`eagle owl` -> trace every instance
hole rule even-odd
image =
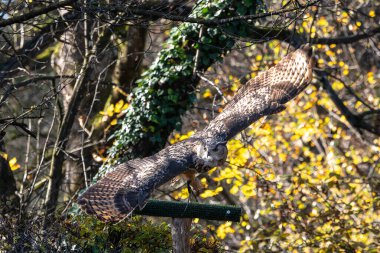
[[[311,81],[314,61],[312,54],[312,48],[307,44],[298,49],[284,57],[277,65],[262,73],[250,80],[242,87],[219,115],[209,123],[207,127],[190,138],[167,147],[154,155],[141,159],[135,159],[119,165],[95,184],[88,188],[86,192],[79,197],[78,202],[83,210],[90,214],[95,214],[100,220],[115,222],[129,216],[135,208],[142,208],[155,188],[169,181],[174,177],[190,170],[204,172],[213,167],[223,164],[227,156],[226,142],[254,122],[263,116],[277,113],[285,109],[284,104],[299,94]]]

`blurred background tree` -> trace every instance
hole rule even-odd
[[[236,1],[232,0],[174,1],[147,1],[110,2],[68,0],[54,3],[43,1],[4,1],[0,3],[0,236],[0,250],[19,251],[127,251],[165,252],[170,250],[170,231],[162,219],[136,219],[125,221],[114,226],[105,225],[91,217],[80,215],[74,204],[79,192],[115,164],[134,157],[152,154],[166,145],[187,138],[207,124],[246,81],[273,65],[290,51],[306,42],[313,44],[318,58],[314,80],[303,95],[292,102],[285,111],[255,124],[228,143],[229,155],[225,165],[198,177],[205,189],[200,196],[200,201],[241,205],[245,213],[239,224],[194,220],[192,244],[193,251],[313,252],[318,251],[379,252],[380,136],[380,3],[376,1]],[[155,197],[186,201],[188,193],[182,181],[170,186],[161,187]],[[148,239],[151,247],[143,248]]]

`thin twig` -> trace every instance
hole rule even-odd
[[[201,79],[209,84],[213,87],[215,88],[215,89],[222,98],[226,104],[228,101],[225,97],[222,92],[217,85],[215,85],[212,81],[208,79],[204,76],[198,72],[197,71],[197,76],[201,78]]]

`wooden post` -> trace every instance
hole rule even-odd
[[[190,232],[192,220],[191,218],[173,218],[172,221],[172,229],[171,227],[172,239],[173,253],[189,253],[191,252],[190,239]]]
[[[210,204],[173,201],[153,200],[149,200],[145,207],[141,210],[136,209],[134,212],[135,215],[146,215],[160,217],[172,217],[172,226],[171,228],[173,253],[190,253],[191,249],[190,240],[191,236],[190,232],[192,220],[194,218],[223,221],[230,221],[239,222],[241,214],[241,207],[226,205],[214,205]]]

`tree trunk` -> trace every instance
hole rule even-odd
[[[173,253],[190,253],[191,251],[190,238],[191,233],[190,232],[192,220],[191,218],[173,218],[172,221],[172,227],[171,229],[172,237]]]
[[[147,32],[147,27],[139,25],[127,27],[127,31],[119,36],[122,41],[119,47],[118,56],[114,71],[112,78],[113,83],[120,85],[126,92],[130,92],[132,90],[135,79],[140,75],[141,67],[141,63],[143,58],[146,38]]]
[[[5,147],[4,138],[5,133],[1,132],[0,135],[0,214],[4,214],[11,210],[16,210],[18,201],[16,201],[17,197],[15,193],[17,189],[16,188],[16,183],[12,172],[8,162],[2,155],[1,153],[6,153]]]
[[[69,140],[69,135],[78,119],[78,115],[83,115],[82,109],[91,107],[88,103],[92,100],[90,90],[96,90],[96,88],[99,84],[101,77],[93,74],[96,73],[100,73],[104,69],[104,65],[100,66],[94,59],[98,52],[103,52],[109,43],[112,31],[111,29],[106,29],[94,44],[94,48],[92,50],[88,50],[81,65],[81,70],[77,73],[78,77],[75,81],[75,85],[71,92],[71,96],[68,103],[65,107],[65,113],[58,131],[58,135],[54,147],[52,160],[49,175],[49,181],[45,200],[47,213],[50,213],[54,211],[58,203],[59,191],[62,184],[63,172],[63,165],[67,151]],[[87,109],[86,117],[91,114]],[[96,96],[95,91],[92,95]]]

